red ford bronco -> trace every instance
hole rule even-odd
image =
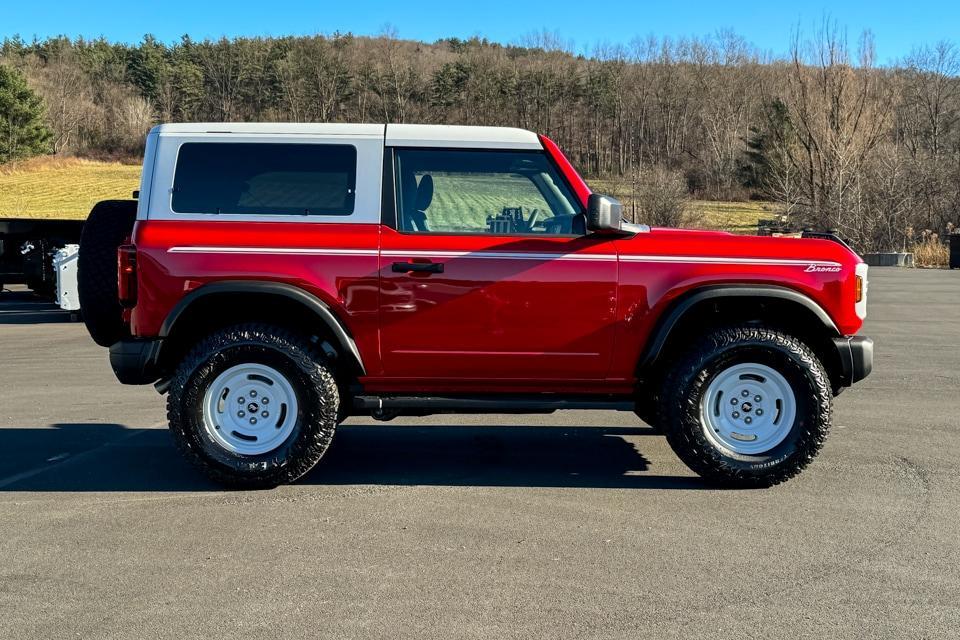
[[[551,139],[518,129],[450,126],[348,124],[170,124],[155,127],[148,136],[138,201],[106,201],[95,206],[84,228],[78,263],[83,315],[93,338],[108,349],[117,379],[126,384],[153,384],[168,397],[168,421],[176,442],[186,457],[218,482],[245,487],[268,487],[298,479],[322,458],[340,421],[353,414],[381,419],[453,412],[533,413],[567,409],[628,409],[662,432],[683,462],[709,481],[734,486],[769,486],[794,476],[816,456],[830,428],[832,397],[871,372],[872,341],[856,335],[866,314],[867,268],[854,252],[837,239],[758,238],[725,233],[655,228],[623,222],[618,201],[592,192]]]

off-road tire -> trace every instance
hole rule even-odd
[[[77,267],[78,294],[84,322],[90,335],[97,344],[107,347],[127,336],[127,329],[122,318],[122,309],[118,296],[117,249],[131,233],[136,218],[137,202],[132,200],[110,200],[97,203],[91,211],[82,229]]]
[[[821,362],[807,346],[795,337],[775,330],[747,326],[717,329],[705,336],[678,359],[678,363],[665,377],[659,399],[661,426],[671,447],[684,463],[709,482],[724,486],[741,488],[766,487],[778,484],[796,475],[814,459],[827,437],[831,422],[832,397],[830,380]],[[768,451],[754,455],[745,455],[722,449],[705,436],[706,427],[701,417],[701,400],[713,378],[728,367],[743,362],[752,362],[769,366],[786,378],[796,398],[796,415],[792,428],[784,440]]]
[[[316,465],[331,443],[337,423],[340,396],[334,375],[323,354],[312,346],[309,340],[285,329],[262,324],[243,324],[217,331],[195,346],[177,368],[170,387],[167,405],[169,425],[176,445],[189,461],[215,482],[234,488],[270,488],[297,480]],[[238,364],[252,362],[274,367],[287,378],[297,394],[299,407],[296,425],[288,438],[272,451],[258,455],[242,455],[223,448],[207,434],[203,421],[203,400],[207,388],[221,372]]]

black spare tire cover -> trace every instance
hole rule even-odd
[[[136,218],[137,202],[133,200],[110,200],[97,203],[92,209],[82,230],[78,260],[78,291],[82,317],[90,335],[97,344],[107,347],[130,334],[122,318],[122,309],[118,296],[118,278],[117,249],[131,233]]]

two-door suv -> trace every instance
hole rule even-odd
[[[760,238],[714,232],[655,228],[623,222],[619,202],[592,192],[552,141],[522,129],[457,126],[346,124],[217,124],[164,124],[149,132],[138,200],[100,202],[90,214],[81,241],[79,270],[82,311],[93,339],[110,349],[111,366],[123,384],[149,384],[168,395],[169,424],[179,449],[194,463],[219,482],[246,487],[272,486],[300,478],[322,458],[340,421],[353,414],[383,419],[449,412],[516,413],[599,408],[630,410],[661,432],[686,465],[710,481],[736,486],[769,486],[795,475],[814,458],[828,433],[833,397],[872,370],[872,341],[856,335],[866,314],[867,266],[843,243],[832,239]]]

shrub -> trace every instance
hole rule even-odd
[[[688,192],[686,182],[682,174],[659,166],[655,166],[642,173],[637,182],[635,201],[637,212],[637,221],[656,226],[667,227],[684,227],[695,226],[699,221],[696,215],[688,206]]]
[[[920,267],[943,267],[948,264],[949,254],[947,245],[941,241],[937,233],[925,229],[921,234],[921,239],[912,246],[911,251],[914,255],[914,265]]]

